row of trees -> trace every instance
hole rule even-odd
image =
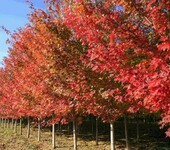
[[[105,122],[109,122],[111,129],[111,150],[115,149],[113,129],[115,120],[122,116],[126,118],[127,114],[134,114],[146,112],[155,112],[160,111],[162,119],[161,126],[169,125],[169,119],[170,111],[169,107],[170,95],[170,38],[169,34],[170,28],[170,14],[169,10],[170,2],[166,0],[157,1],[155,0],[146,1],[140,0],[131,0],[127,1],[121,0],[94,0],[81,0],[69,1],[45,0],[49,10],[45,11],[31,7],[33,11],[29,17],[30,23],[23,28],[18,29],[15,33],[11,34],[9,53],[8,58],[4,58],[4,68],[0,68],[0,114],[2,118],[11,118],[16,119],[24,117],[33,118],[37,118],[38,122],[46,121],[48,125],[54,125],[60,121],[64,124],[73,121],[74,149],[77,150],[76,137],[76,124],[82,122],[81,117],[91,114],[101,119]],[[165,134],[170,135],[170,128]]]

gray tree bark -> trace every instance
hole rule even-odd
[[[22,118],[20,118],[20,135],[22,135]]]
[[[11,125],[11,129],[14,129],[14,119],[12,119]]]
[[[74,150],[77,150],[77,133],[76,124],[76,120],[73,120],[73,136],[74,146]]]
[[[41,130],[40,132],[41,128],[41,123],[39,117],[38,119],[38,141],[40,141],[41,133],[40,134]]]
[[[5,129],[7,126],[7,119],[5,117]]]
[[[15,119],[14,130],[15,133],[17,133],[17,119]]]
[[[11,127],[10,126],[10,119],[7,119],[7,128]]]
[[[4,129],[4,119],[2,117],[2,126]]]
[[[111,146],[111,150],[115,150],[115,140],[114,135],[115,137],[114,133],[115,135],[114,130],[114,123],[112,121],[110,124],[110,136]]]
[[[56,147],[56,139],[55,128],[55,124],[53,124],[52,127],[52,148],[55,149]]]
[[[28,117],[27,120],[27,138],[30,138],[30,117]]]

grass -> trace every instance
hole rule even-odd
[[[23,128],[23,134],[19,136],[19,133],[15,133],[12,128],[4,128],[0,127],[0,150],[52,150],[51,143],[51,134],[50,129],[44,129],[41,133],[41,140],[39,143],[37,140],[37,128],[31,128],[31,135],[29,139],[26,138],[26,127]],[[134,136],[130,134],[131,140],[130,138],[130,142],[131,150],[170,150],[170,146],[167,139],[161,136],[162,137],[157,137],[153,135],[152,136],[148,134],[143,134],[140,138],[139,142],[137,143],[135,138]],[[100,133],[99,136],[99,144],[97,147],[95,144],[95,136],[91,133],[79,132],[82,133],[78,135],[78,149],[81,150],[110,150],[109,134]],[[73,143],[72,134],[68,134],[68,133],[63,127],[63,133],[66,133],[60,136],[58,132],[57,131],[56,142],[56,146],[57,144],[56,150],[73,150]],[[124,150],[125,148],[125,140],[117,131],[116,140],[116,149],[119,150]],[[157,131],[156,134],[158,134]],[[141,130],[142,132],[142,127]]]

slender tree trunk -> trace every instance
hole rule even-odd
[[[5,117],[5,129],[7,126],[7,119]]]
[[[98,118],[96,118],[96,145],[98,145]]]
[[[3,126],[5,129],[5,119],[3,119]]]
[[[76,124],[76,120],[73,120],[73,136],[74,146],[74,150],[77,150],[77,133]]]
[[[12,122],[11,129],[15,128],[14,127],[14,119],[12,119]]]
[[[4,118],[2,118],[2,126],[4,129]]]
[[[4,129],[6,126],[6,121],[4,117]]]
[[[12,124],[11,123],[11,118],[9,121],[9,127],[10,129]]]
[[[70,132],[70,126],[68,122],[67,131],[68,129],[68,135]]]
[[[6,119],[6,128],[8,128],[8,119]]]
[[[110,124],[110,136],[111,146],[111,150],[115,150],[115,140],[114,135],[115,137],[114,128],[114,123],[112,121]]]
[[[2,122],[1,126],[4,127],[4,119],[2,117]]]
[[[4,128],[6,128],[6,119],[4,119]]]
[[[1,117],[1,127],[3,127],[3,122]]]
[[[22,135],[22,118],[20,118],[20,135]]]
[[[62,126],[60,121],[59,124],[59,133],[61,139],[62,133]]]
[[[28,121],[27,124],[27,138],[31,137],[30,136],[30,117],[28,117],[27,120]]]
[[[126,150],[130,150],[129,147],[129,142],[127,128],[127,118],[128,117],[124,116],[124,122],[125,132],[125,136],[126,146]]]
[[[6,128],[8,128],[8,119],[6,119]]]
[[[7,129],[7,119],[5,119],[5,126]]]
[[[17,133],[17,119],[15,119],[15,123],[14,132]]]
[[[38,120],[38,141],[40,141],[41,132],[40,134],[41,127],[41,125],[40,122],[41,124],[39,117]]]
[[[1,127],[3,127],[3,118],[1,118]]]
[[[139,140],[139,119],[137,117],[137,127],[136,125],[137,129],[137,138],[136,136],[137,139],[137,143]]]
[[[8,119],[8,123],[7,127],[10,128],[10,119]]]
[[[52,148],[55,149],[56,147],[56,139],[55,128],[55,124],[53,124],[52,127]]]

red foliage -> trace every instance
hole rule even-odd
[[[12,34],[11,43],[11,47],[9,51],[9,58],[4,59],[5,67],[0,73],[2,87],[0,88],[1,98],[0,105],[2,106],[0,112],[2,117],[13,117],[30,116],[43,119],[47,117],[54,118],[48,122],[53,123],[61,120],[66,123],[67,121],[77,119],[82,116],[91,113],[105,121],[113,121],[122,114],[129,113],[135,113],[141,109],[146,109],[150,111],[156,111],[161,110],[162,114],[162,125],[169,125],[170,77],[170,41],[169,36],[170,26],[169,17],[170,1],[164,0],[159,1],[153,0],[148,1],[116,0],[113,2],[109,0],[94,3],[94,1],[75,0],[71,3],[70,1],[65,1],[45,0],[49,7],[48,13],[41,10],[32,9],[35,11],[30,15],[30,23],[23,29],[19,29],[16,33]]]

